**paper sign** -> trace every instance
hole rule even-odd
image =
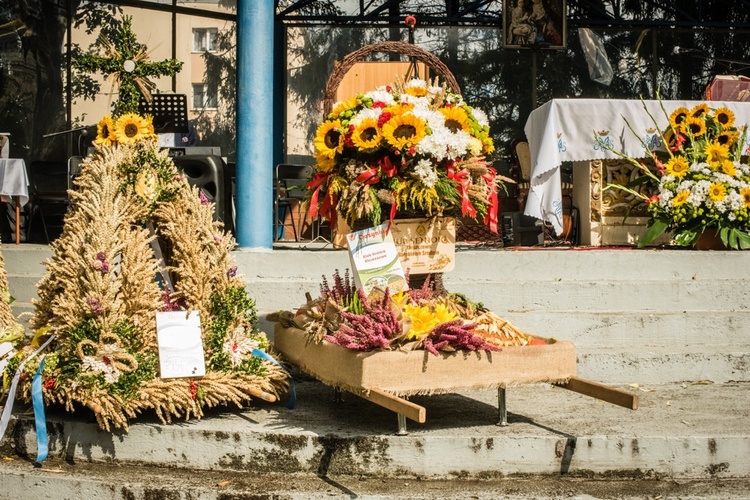
[[[376,287],[382,290],[389,288],[392,294],[408,288],[397,250],[390,232],[387,232],[388,222],[379,226],[350,233],[346,237],[357,286],[363,289],[367,295]]]
[[[456,219],[448,217],[437,217],[428,219],[395,219],[392,227],[393,239],[398,250],[402,266],[412,275],[449,272],[455,267]]]
[[[169,311],[169,312],[156,312],[157,338],[159,351],[160,369],[161,378],[197,377],[205,375],[205,360],[202,341],[199,311]]]

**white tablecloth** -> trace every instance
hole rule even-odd
[[[9,159],[0,159],[0,195],[4,201],[8,202],[12,201],[12,196],[18,196],[21,207],[29,201],[29,181],[24,160],[11,158]]]
[[[689,101],[664,101],[660,104],[658,100],[553,99],[533,111],[529,116],[524,128],[531,150],[531,186],[524,213],[551,223],[558,235],[562,232],[562,204],[560,168],[563,161],[583,161],[618,158],[615,154],[601,147],[595,139],[596,132],[606,144],[634,158],[646,157],[642,141],[654,147],[662,143],[657,132],[668,127],[668,118],[662,110],[662,104],[668,115],[681,105],[690,109],[702,102],[706,102],[711,109],[725,106],[733,111],[736,117],[735,125],[739,127],[750,123],[750,102]],[[627,125],[626,120],[640,138],[635,135]],[[744,146],[750,149],[750,136]],[[649,113],[656,121],[658,127],[654,125]]]

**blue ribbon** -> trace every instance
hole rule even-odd
[[[32,380],[32,389],[31,394],[34,413],[37,438],[37,456],[36,463],[40,463],[47,458],[48,450],[48,440],[45,413],[42,389],[42,374],[46,356],[42,356],[39,366]]]
[[[285,406],[290,409],[293,409],[296,405],[296,389],[294,381],[289,373],[290,387],[290,391],[291,395],[289,400]],[[278,366],[283,368],[281,364],[271,356],[265,352],[258,349],[253,349],[251,353],[254,356],[273,363]]]

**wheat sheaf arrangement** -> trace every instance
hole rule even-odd
[[[42,385],[45,404],[59,404],[70,412],[86,407],[93,411],[101,428],[129,430],[129,420],[151,409],[164,424],[175,418],[201,418],[205,408],[231,404],[242,406],[258,398],[273,400],[288,390],[288,376],[277,364],[256,355],[269,349],[267,337],[254,326],[257,320],[255,302],[247,295],[244,282],[231,257],[234,241],[213,218],[212,205],[177,169],[165,150],[161,150],[148,117],[130,115],[101,121],[99,135],[107,134],[109,141],[98,141],[96,151],[87,158],[75,183],[61,236],[52,243],[53,257],[46,262],[47,273],[40,283],[31,324],[37,335],[5,368],[9,374],[44,341],[55,335],[46,353]],[[199,311],[206,368],[205,377],[160,378],[156,322],[156,311]],[[40,365],[37,357],[26,364],[19,388],[20,397],[30,401],[32,377]],[[156,240],[165,265],[161,267],[152,243]]]

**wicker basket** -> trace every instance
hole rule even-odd
[[[327,82],[324,99],[324,108],[326,115],[331,111],[336,99],[336,91],[347,72],[358,62],[362,61],[374,53],[395,53],[410,56],[424,63],[437,74],[441,81],[447,85],[448,89],[455,93],[460,94],[460,88],[455,78],[445,64],[433,54],[410,43],[398,41],[386,41],[369,44],[345,56],[343,60],[336,63],[334,69]]]

